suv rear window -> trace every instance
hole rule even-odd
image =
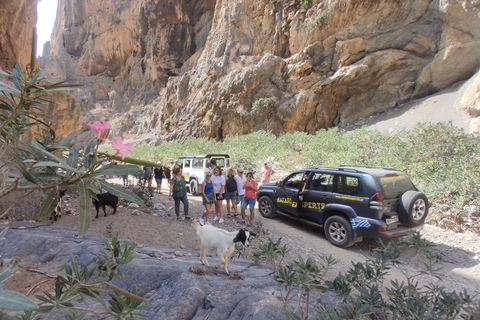
[[[417,190],[414,185],[408,177],[404,175],[394,175],[390,176],[386,176],[378,178],[376,178],[383,192],[384,198],[389,199],[397,198],[397,197],[410,190]]]

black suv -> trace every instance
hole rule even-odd
[[[411,229],[423,225],[427,215],[429,205],[426,196],[418,190],[407,176],[403,173],[390,168],[342,166],[338,167],[314,167],[293,172],[282,181],[262,185],[257,193],[260,213],[267,218],[273,218],[279,213],[313,225],[323,226],[326,237],[333,244],[340,247],[348,247],[365,237],[375,239],[396,237],[404,235]]]

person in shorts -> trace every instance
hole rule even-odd
[[[245,171],[241,168],[238,168],[237,170],[237,174],[235,177],[235,179],[237,183],[237,190],[236,203],[237,207],[239,204],[241,209],[241,204],[243,200],[245,191],[243,188],[243,184],[246,179],[243,173]]]
[[[214,185],[212,180],[211,179],[212,175],[213,174],[208,171],[205,173],[205,177],[202,186],[203,205],[205,206],[205,210],[203,214],[199,219],[200,225],[209,224],[209,217],[211,210],[212,205],[216,202],[216,198],[214,192]]]
[[[225,197],[227,208],[227,215],[230,215],[232,212],[234,217],[238,216],[237,210],[236,203],[235,203],[238,190],[237,182],[235,178],[235,174],[234,170],[231,168],[227,170],[227,177],[225,185]]]
[[[258,190],[258,183],[253,180],[253,173],[249,171],[246,175],[246,179],[242,186],[245,192],[241,207],[242,211],[242,218],[241,223],[245,223],[245,211],[248,207],[250,211],[250,216],[249,221],[246,225],[251,226],[254,218],[254,210],[256,202],[256,193]]]
[[[214,170],[214,176],[213,174],[212,179],[214,186],[214,192],[216,196],[215,207],[215,211],[216,215],[213,220],[213,221],[217,221],[218,219],[218,223],[222,223],[224,222],[223,215],[223,203],[225,188],[225,179],[222,175],[221,168],[217,167]]]

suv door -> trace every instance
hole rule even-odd
[[[183,165],[183,176],[184,176],[187,183],[189,182],[191,171],[191,164],[192,160],[190,159],[182,159]]]
[[[222,175],[226,175],[225,169],[230,167],[230,162],[228,158],[222,157],[212,157],[208,160],[207,165],[208,167],[208,162],[211,160],[215,160],[216,164],[217,167],[221,168],[222,172]]]
[[[281,185],[276,191],[276,201],[277,207],[280,211],[294,215],[298,215],[299,203],[299,193],[303,190],[305,183],[307,175],[303,172],[296,172],[291,175],[282,181]]]
[[[300,210],[300,215],[305,219],[318,222],[322,222],[322,217],[325,211],[326,204],[331,203],[334,177],[333,174],[318,172],[313,172],[303,192],[303,199]]]

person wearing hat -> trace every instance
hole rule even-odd
[[[274,174],[274,172],[268,165],[265,161],[261,172],[261,184],[264,185],[265,183],[269,183],[272,175]]]

